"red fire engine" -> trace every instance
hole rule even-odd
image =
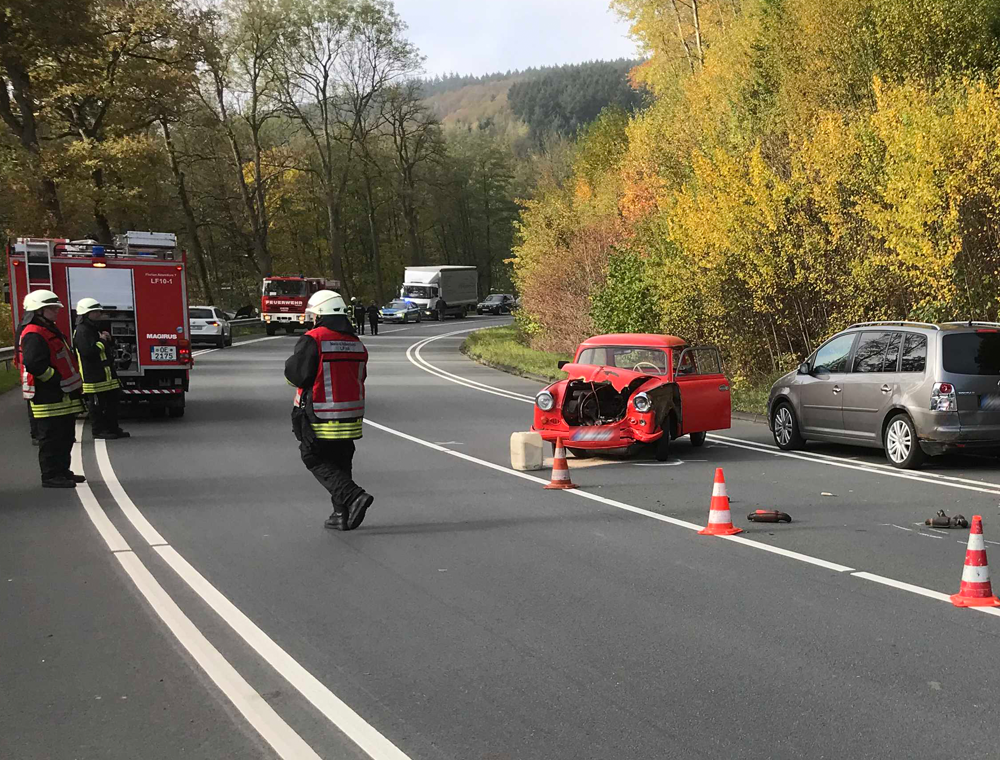
[[[185,258],[172,233],[130,232],[116,237],[114,246],[103,246],[91,241],[72,241],[65,239],[20,238],[6,248],[14,328],[21,320],[23,296],[34,289],[53,290],[67,307],[59,312],[58,327],[68,337],[72,335],[77,301],[88,296],[101,302],[115,343],[114,361],[126,401],[150,404],[151,411],[183,417],[190,369],[193,364],[189,334]]]
[[[268,335],[274,335],[279,327],[284,327],[288,333],[294,332],[295,328],[304,326],[307,321],[305,311],[309,297],[317,291],[325,289],[339,290],[340,281],[321,278],[312,278],[300,276],[276,276],[263,279],[260,315]]]

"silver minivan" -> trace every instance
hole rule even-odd
[[[800,449],[808,439],[883,448],[890,463],[899,468],[917,469],[927,457],[953,450],[981,447],[1000,447],[1000,324],[974,321],[938,324],[899,321],[858,323],[826,340],[798,369],[780,378],[771,389],[768,404],[768,422],[777,445],[784,450]]]

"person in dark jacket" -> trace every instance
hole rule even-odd
[[[89,409],[92,426],[92,434],[95,439],[113,439],[127,438],[131,435],[120,428],[118,418],[120,395],[120,384],[113,362],[113,339],[109,332],[101,330],[100,323],[104,317],[101,304],[94,298],[84,298],[79,301],[76,308],[77,318],[74,342],[83,381],[83,393]]]
[[[352,298],[352,304],[354,324],[358,334],[364,335],[365,331],[364,327],[366,311],[364,304],[359,300]]]
[[[333,291],[324,290],[316,293],[308,300],[307,312],[315,315],[315,326],[299,339],[285,366],[285,379],[298,389],[292,413],[293,432],[299,442],[301,458],[306,467],[330,494],[334,511],[324,524],[329,529],[348,531],[360,526],[374,498],[353,481],[352,468],[356,440],[361,438],[364,412],[364,384],[368,352],[356,335],[348,315],[348,309],[342,297]]]
[[[374,300],[372,300],[367,310],[367,315],[371,333],[374,336],[378,335],[378,324],[379,310]]]
[[[35,317],[35,312],[26,309],[15,331],[14,343],[15,349],[15,364],[19,369],[23,366],[20,353],[20,347],[21,335],[25,327],[33,321]],[[34,393],[30,393],[24,382],[22,376],[22,385],[23,393],[27,409],[29,421],[29,427],[32,445],[39,446],[37,423],[32,413],[31,406],[31,397]],[[24,299],[27,301],[28,297]]]
[[[75,488],[77,483],[85,482],[84,476],[73,474],[70,468],[71,453],[75,437],[75,416],[83,411],[82,396],[82,381],[69,343],[55,324],[58,313],[63,306],[58,296],[50,290],[36,290],[27,295],[23,308],[34,313],[32,320],[21,331],[19,347],[25,373],[25,384],[32,391],[31,408],[38,427],[39,445],[39,462],[43,488]]]

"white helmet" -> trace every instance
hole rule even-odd
[[[103,307],[96,299],[87,297],[82,299],[77,303],[76,312],[78,316],[82,316],[88,313],[96,311],[101,311]]]
[[[34,290],[26,295],[23,302],[23,308],[27,311],[31,311],[36,312],[48,307],[64,307],[58,296],[50,290]]]
[[[321,290],[312,295],[309,300],[306,308],[306,312],[319,316],[323,316],[337,314],[346,314],[347,308],[344,300],[340,294],[331,290]]]

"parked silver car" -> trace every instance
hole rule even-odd
[[[801,448],[807,439],[883,448],[890,463],[899,468],[917,469],[926,458],[949,450],[979,447],[1000,447],[1000,324],[983,322],[933,324],[914,322],[870,322],[856,324],[827,340],[798,369],[780,378],[771,389],[768,405],[768,419],[776,444],[785,451]]]

